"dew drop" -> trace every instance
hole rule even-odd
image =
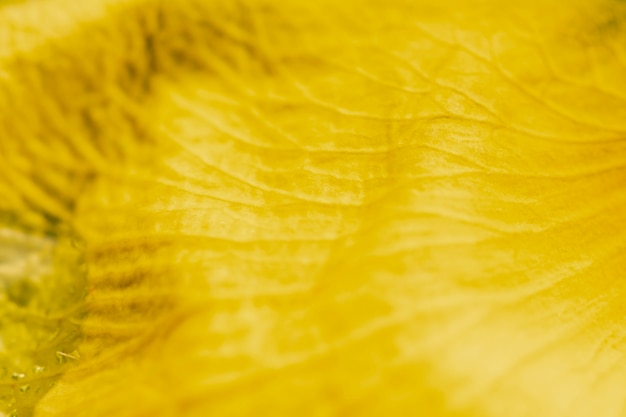
[[[85,291],[85,277],[82,254],[71,242],[72,236],[68,232],[50,233],[38,233],[21,230],[8,225],[0,217],[0,416],[13,414],[21,416],[30,415],[37,401],[49,390],[51,385],[79,356],[76,350],[81,336],[80,320]],[[63,353],[63,363],[58,360],[57,352]]]

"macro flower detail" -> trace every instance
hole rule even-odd
[[[404,1],[202,0],[43,0],[0,2],[0,408],[0,416],[282,416],[620,416],[624,415],[623,302],[626,124],[626,4],[618,0],[561,2],[552,0],[506,5],[489,0]]]
[[[67,235],[56,238],[24,234],[5,226],[0,229],[0,277],[2,284],[0,295],[0,413],[29,415],[37,401],[52,387],[71,359],[76,360],[78,355],[75,350],[80,341],[79,323],[81,318],[85,274],[81,267],[82,263],[80,250]]]

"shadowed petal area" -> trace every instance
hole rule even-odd
[[[85,280],[79,244],[68,235],[43,236],[6,226],[0,226],[0,415],[9,415],[31,416],[35,405],[55,383],[72,362],[78,359],[77,347],[81,338],[80,324],[84,294]]]
[[[623,385],[626,370],[623,316],[626,231],[626,7],[623,2],[539,1],[508,7],[493,1],[347,1],[261,0],[221,1],[98,0],[79,5],[67,0],[11,3],[0,10],[0,100],[0,196],[0,213],[21,228],[51,234],[60,227],[75,230],[83,243],[87,288],[77,360],[35,408],[36,416],[392,416],[625,416]],[[43,16],[50,20],[46,27],[32,28]]]

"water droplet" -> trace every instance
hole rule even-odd
[[[15,408],[21,417],[37,402],[46,391],[50,378],[56,379],[63,373],[65,365],[55,363],[56,351],[69,352],[68,356],[60,355],[64,362],[78,359],[78,355],[73,352],[79,340],[80,306],[84,300],[85,287],[82,251],[71,246],[70,239],[80,240],[67,230],[55,227],[45,231],[20,229],[14,221],[0,213],[0,417],[8,417]],[[29,317],[53,317],[58,319],[33,322]],[[33,382],[29,381],[29,376],[34,377]],[[17,396],[22,399],[16,403]]]

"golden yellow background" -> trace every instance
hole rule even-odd
[[[139,417],[144,416],[365,416],[608,417],[625,415],[626,289],[626,3],[619,1],[498,1],[236,0],[40,0],[9,2],[0,7],[0,217],[8,226],[36,234],[80,236],[86,274],[84,315],[72,318],[82,335],[73,364],[35,407],[35,416]]]

